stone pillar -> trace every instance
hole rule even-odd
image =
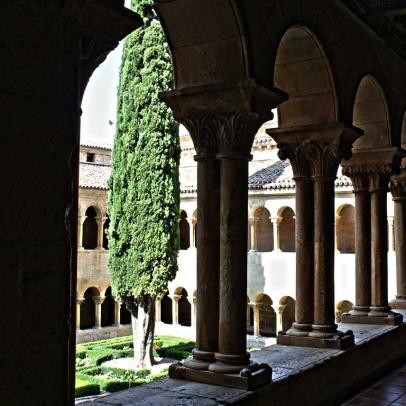
[[[394,252],[395,248],[394,231],[394,216],[388,216],[388,250],[390,253]]]
[[[354,338],[352,332],[343,333],[338,331],[335,322],[334,291],[334,258],[335,254],[334,233],[334,183],[339,163],[343,157],[350,157],[352,142],[361,134],[352,128],[346,128],[341,122],[323,126],[292,129],[279,128],[267,131],[277,141],[280,159],[289,159],[292,165],[296,187],[296,306],[295,321],[287,332],[277,336],[278,344],[335,348],[342,349],[354,344]]]
[[[250,217],[249,219],[250,231],[250,240],[251,244],[250,251],[257,251],[257,229],[258,219],[254,217]]]
[[[104,250],[103,244],[104,234],[104,225],[106,221],[107,218],[105,217],[96,217],[97,227],[98,225],[97,234],[97,245],[96,249],[100,250]]]
[[[155,301],[155,321],[157,322],[161,322],[161,298],[160,298]]]
[[[80,311],[81,305],[85,302],[85,298],[77,298],[76,301],[76,329],[79,330],[80,328]]]
[[[355,276],[356,274],[355,287],[356,295],[355,300],[355,304],[349,314],[351,317],[360,317],[367,316],[370,310],[371,298],[371,210],[368,174],[363,173],[362,168],[352,167],[344,167],[343,173],[351,178],[353,186],[353,191],[355,199]],[[341,317],[342,321],[352,322],[352,320],[347,318],[348,314],[344,313]]]
[[[196,296],[194,296],[192,297],[191,306],[191,326],[196,326]]]
[[[220,373],[238,373],[243,370],[251,376],[251,367],[256,368],[255,376],[249,380],[256,383],[258,377],[270,380],[270,368],[260,368],[256,363],[251,366],[246,348],[247,245],[248,201],[248,164],[252,142],[260,126],[272,117],[272,108],[280,104],[287,96],[276,89],[269,90],[258,86],[250,79],[239,84],[231,86],[203,86],[191,89],[179,89],[162,95],[174,112],[175,118],[189,130],[197,152],[198,170],[198,230],[199,246],[197,252],[197,347],[193,354],[193,359],[183,363],[186,368],[207,369],[215,374],[207,374],[201,377],[197,371],[189,373],[197,380],[202,379],[206,382],[219,383],[222,379],[215,376]],[[170,370],[170,377],[184,376],[184,367],[174,366]]]
[[[389,177],[400,158],[400,152],[395,148],[384,149],[363,151],[355,150],[352,159],[343,163],[343,173],[351,178],[353,183],[356,203],[355,224],[356,289],[356,301],[351,311],[342,315],[342,321],[349,323],[386,324],[393,325],[402,322],[402,316],[396,313],[391,312],[388,303],[388,231],[387,208],[387,196]]]
[[[179,325],[179,301],[182,297],[182,295],[178,295],[174,294],[172,298],[172,324],[175,325]]]
[[[279,217],[273,218],[271,217],[270,219],[273,225],[273,234],[274,248],[274,252],[281,252],[280,247],[280,238],[279,227],[281,220]]]
[[[105,296],[92,296],[92,300],[94,301],[95,305],[95,327],[97,328],[101,328],[101,309],[102,311],[101,306],[105,299]]]
[[[114,307],[114,325],[118,326],[121,324],[121,320],[120,309],[121,305],[120,302],[116,301],[115,300]]]
[[[253,330],[254,336],[260,336],[260,304],[255,303],[253,306],[254,320],[254,326]]]
[[[395,234],[396,264],[397,290],[396,299],[391,302],[391,307],[406,309],[406,159],[402,159],[401,174],[397,176],[393,176],[390,183],[394,204],[395,214],[394,218]]]
[[[77,230],[77,242],[78,250],[83,250],[83,228],[84,220],[82,217],[78,217]]]

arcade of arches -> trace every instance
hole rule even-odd
[[[308,405],[327,403],[332,396],[339,396],[365,379],[406,358],[406,330],[401,313],[406,301],[406,162],[405,158],[406,129],[402,129],[406,107],[406,70],[404,5],[395,1],[285,0],[248,1],[208,0],[202,1],[156,0],[154,8],[165,30],[174,64],[174,89],[162,94],[177,120],[188,128],[196,150],[197,172],[197,231],[196,346],[192,358],[171,368],[170,376],[223,384],[229,378],[234,386],[243,387],[243,404],[281,404],[277,389],[299,382],[285,393],[286,404],[293,404],[293,397]],[[93,255],[103,257],[103,211],[78,206],[80,102],[91,74],[120,40],[142,24],[140,17],[124,7],[123,0],[67,1],[21,1],[3,2],[0,8],[0,96],[3,108],[0,123],[2,186],[0,190],[1,310],[0,370],[1,374],[0,404],[15,405],[73,405],[76,301],[76,270]],[[279,158],[291,162],[295,189],[294,215],[284,225],[295,223],[296,300],[294,322],[277,338],[282,356],[303,346],[341,350],[314,370],[289,373],[274,385],[270,366],[278,361],[272,349],[250,355],[246,350],[247,308],[247,259],[268,252],[247,252],[249,216],[261,223],[253,232],[257,249],[281,249],[281,238],[275,238],[274,210],[249,212],[248,191],[248,165],[256,132],[277,107],[280,126],[266,131],[275,140]],[[354,194],[354,243],[338,241],[338,249],[355,251],[354,304],[342,303],[341,328],[335,322],[335,229],[334,186],[339,168],[352,182]],[[394,199],[394,235],[396,254],[396,297],[388,297],[388,239],[387,194],[389,187]],[[250,297],[258,306],[252,310],[253,329],[270,332],[277,316],[269,309],[276,297]],[[95,308],[94,323],[102,323],[102,304],[106,291],[89,282],[81,297],[89,310]],[[193,301],[192,291],[186,286],[177,293],[183,319]],[[352,334],[378,325],[387,332],[374,335],[364,346]],[[77,217],[86,224],[85,248],[81,254],[77,249]],[[335,227],[348,232],[352,210],[341,210]],[[317,390],[309,390],[306,378],[318,369]],[[111,321],[111,299],[105,312],[104,320]],[[255,314],[263,315],[263,321],[255,323]],[[348,371],[347,364],[360,366]],[[94,318],[83,318],[90,326]],[[287,298],[282,306],[292,306]]]

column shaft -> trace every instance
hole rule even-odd
[[[121,322],[120,317],[120,303],[116,301],[115,300],[114,309],[114,324],[118,326]]]
[[[196,349],[201,352],[211,353],[199,358],[199,353],[195,352],[195,358],[214,360],[214,354],[218,349],[219,298],[219,283],[220,221],[220,163],[215,159],[197,161],[197,209],[198,213],[197,226],[197,233],[199,241],[197,248],[197,264],[196,321]]]
[[[174,325],[178,325],[179,323],[179,308],[178,303],[181,297],[175,296],[172,299],[172,324]]]
[[[260,305],[256,304],[254,306],[254,334],[255,336],[259,336],[260,334]]]
[[[239,356],[241,363],[248,362],[249,356],[246,352],[246,320],[247,264],[247,226],[248,220],[247,216],[248,210],[248,159],[229,159],[225,158],[221,162],[221,191],[220,214],[220,294],[219,331],[219,352],[223,354]]]
[[[355,254],[356,290],[355,305],[350,313],[354,315],[367,315],[371,304],[371,214],[370,195],[368,190],[354,192],[355,200]]]
[[[273,234],[274,246],[274,250],[275,252],[279,252],[280,250],[279,231],[279,219],[277,218],[273,219],[271,219],[273,226]]]
[[[293,328],[288,331],[288,335],[306,336],[311,329],[313,322],[314,274],[313,241],[313,184],[309,178],[299,177],[295,177],[296,189],[296,228],[295,232],[296,246],[296,298],[295,321]]]
[[[401,299],[406,300],[406,237],[405,233],[406,229],[406,199],[400,199],[394,201],[395,211],[395,237],[397,277],[397,298]]]
[[[375,190],[371,192],[371,310],[370,314],[377,316],[381,315],[386,316],[389,310],[388,305],[388,269],[387,271],[388,237],[387,208],[387,197],[386,190]]]
[[[334,298],[334,178],[324,177],[314,177],[314,267],[315,271],[314,284],[314,320],[312,336],[323,337],[328,337],[334,335],[336,328],[334,317],[335,313]]]
[[[96,328],[100,328],[101,326],[101,307],[102,303],[100,302],[96,302],[95,305],[95,326]]]
[[[257,222],[258,222],[256,218],[250,218],[249,225],[250,223],[250,240],[251,244],[250,249],[253,251],[257,251],[257,232],[256,228]]]

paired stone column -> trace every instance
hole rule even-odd
[[[250,243],[251,241],[250,247],[250,251],[257,251],[257,227],[258,219],[254,217],[250,217],[249,219],[250,231]]]
[[[281,220],[279,217],[273,218],[271,217],[270,219],[272,223],[273,227],[273,231],[274,251],[276,252],[280,252],[280,237],[279,228]]]
[[[402,159],[401,174],[397,176],[392,176],[390,183],[390,188],[393,198],[395,210],[394,224],[395,228],[395,239],[396,261],[397,290],[396,299],[391,302],[391,306],[394,308],[406,309],[406,158]]]
[[[84,220],[82,217],[78,217],[77,227],[77,242],[78,250],[83,250],[83,228]]]
[[[104,250],[103,244],[104,236],[104,225],[107,219],[106,217],[96,217],[97,227],[98,225],[97,234],[97,245],[96,249],[100,250]]]
[[[95,327],[97,328],[101,328],[101,318],[102,320],[101,314],[102,316],[101,308],[103,301],[104,303],[105,297],[106,296],[92,296],[92,299],[95,304]]]
[[[402,316],[392,312],[388,304],[388,236],[387,197],[389,178],[399,158],[399,152],[395,147],[377,150],[355,150],[352,159],[343,163],[343,173],[351,178],[353,184],[355,197],[355,248],[356,270],[356,297],[355,304],[350,312],[342,315],[341,321],[351,323],[382,324],[399,324],[402,320]]]
[[[81,310],[80,312],[81,306],[85,301],[85,298],[77,298],[76,301],[76,329],[79,330],[80,328],[81,316],[80,318]]]
[[[289,159],[292,165],[296,187],[296,308],[295,321],[287,333],[278,335],[277,342],[281,344],[335,348],[343,349],[354,344],[352,332],[343,333],[338,331],[335,322],[334,289],[334,260],[335,252],[334,219],[334,183],[339,163],[343,157],[350,157],[352,144],[361,134],[354,129],[345,127],[342,123],[334,123],[330,125],[272,129],[267,132],[277,141],[280,159]]]
[[[248,204],[248,163],[251,158],[250,152],[255,135],[261,125],[272,117],[272,108],[278,105],[286,97],[282,92],[263,88],[248,80],[240,84],[222,87],[216,85],[173,91],[162,95],[175,113],[175,118],[188,129],[196,149],[198,180],[197,194],[198,214],[197,281],[196,348],[193,352],[193,358],[188,360],[181,366],[175,366],[169,370],[172,377],[188,376],[192,379],[219,384],[223,380],[218,374],[234,374],[237,387],[243,381],[247,388],[270,380],[270,367],[262,367],[250,362],[246,347],[247,244]],[[199,375],[199,369],[209,370],[205,375]],[[237,375],[243,372],[244,377]]]

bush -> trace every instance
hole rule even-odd
[[[94,383],[87,382],[80,379],[76,379],[75,386],[75,397],[80,397],[85,396],[96,395],[100,393],[100,387],[98,384]]]

